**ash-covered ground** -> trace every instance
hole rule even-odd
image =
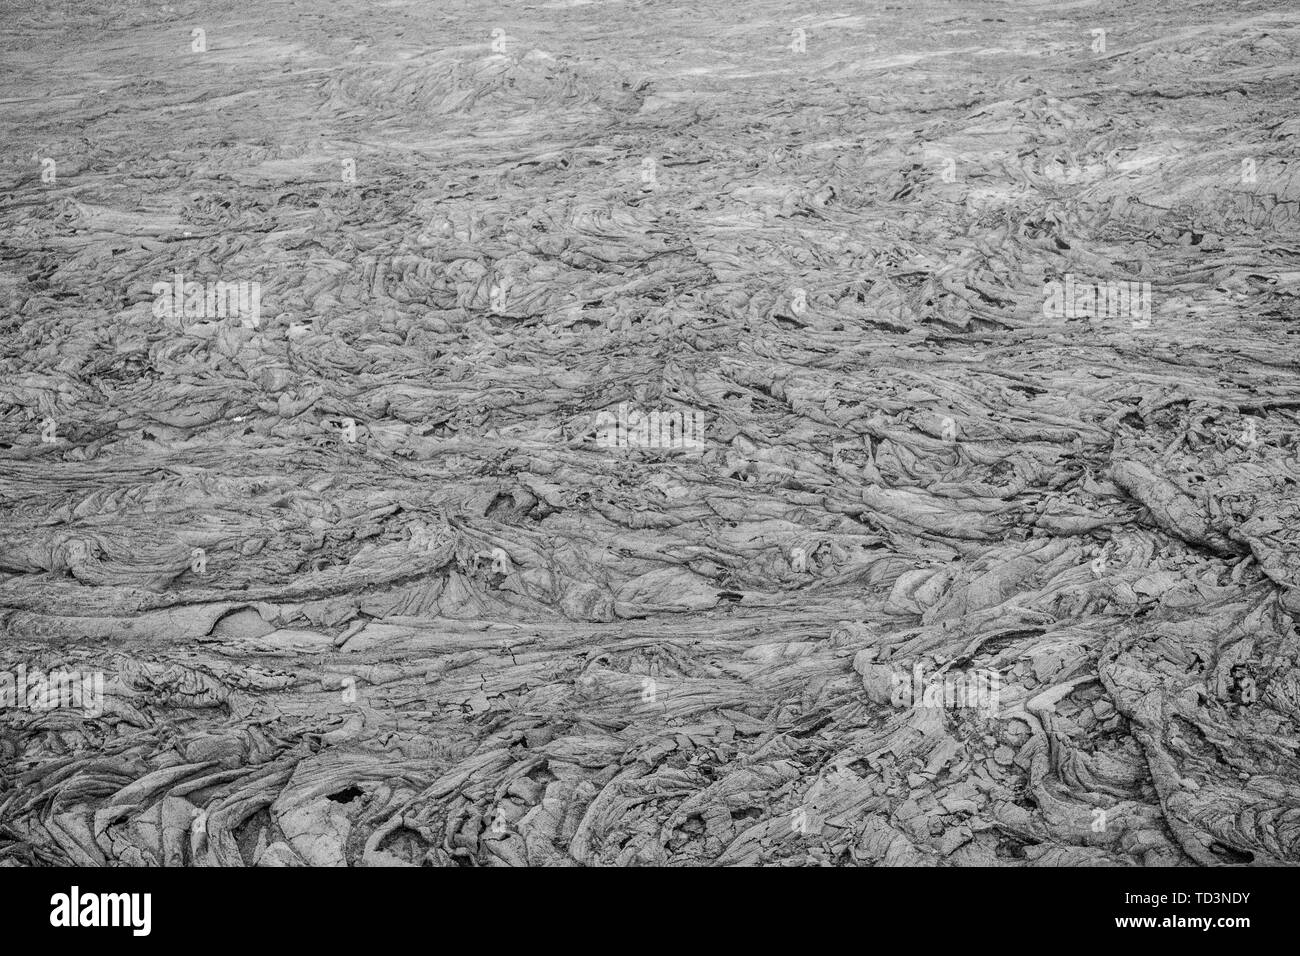
[[[1207,865],[1300,862],[1300,429],[1298,18],[1284,2],[615,2],[4,2],[0,38],[0,864],[271,865]]]

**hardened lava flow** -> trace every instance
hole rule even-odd
[[[365,4],[347,0],[7,4],[0,157],[0,865],[1213,865],[1300,862],[1300,367],[1297,362],[1300,25],[1288,3],[907,1],[879,6],[703,0],[684,9],[640,2]]]

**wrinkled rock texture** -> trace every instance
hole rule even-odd
[[[5,4],[0,153],[0,669],[104,674],[101,710],[13,705],[0,710],[0,863],[182,865],[1207,865],[1300,862],[1300,503],[1297,20],[1289,3],[765,2],[121,2]],[[704,449],[609,448],[596,442],[597,415],[619,406],[704,412]],[[260,322],[157,315],[155,282],[260,282]],[[1044,289],[1064,278],[1151,284],[1150,319],[1049,314]],[[996,707],[898,701],[896,675],[996,674]]]

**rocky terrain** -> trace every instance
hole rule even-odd
[[[1214,865],[1300,862],[1300,334],[1299,21],[1287,2],[954,0],[881,3],[319,0],[5,3],[0,11],[0,863],[7,865]]]

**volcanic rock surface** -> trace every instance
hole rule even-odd
[[[93,707],[0,697],[0,863],[183,865],[1194,865],[1300,862],[1300,431],[1298,18],[1288,2],[693,2],[9,2],[0,35],[0,669],[38,689],[52,671],[103,676]],[[258,283],[256,314],[160,308],[174,283]],[[700,413],[701,447],[665,447],[601,427],[627,414]],[[1077,293],[1122,286],[1124,312]]]

